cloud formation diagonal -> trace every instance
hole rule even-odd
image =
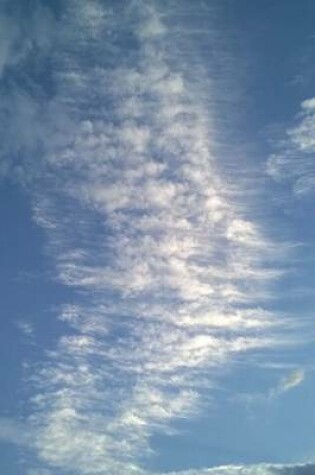
[[[141,473],[140,461],[150,454],[150,436],[157,431],[166,431],[174,419],[192,417],[200,407],[200,386],[214,383],[210,376],[205,383],[204,373],[211,374],[239,353],[274,345],[268,330],[276,322],[276,316],[262,307],[261,302],[277,272],[263,263],[274,247],[255,221],[245,216],[220,175],[212,148],[211,101],[205,102],[196,82],[183,74],[190,57],[171,41],[171,10],[161,11],[148,1],[118,2],[116,6],[94,1],[68,0],[58,21],[58,32],[53,41],[45,43],[38,32],[34,42],[39,41],[43,57],[49,52],[53,87],[40,98],[30,91],[17,93],[20,99],[17,114],[12,114],[8,131],[11,139],[15,130],[26,130],[15,147],[13,171],[31,189],[34,219],[46,232],[49,251],[54,258],[59,281],[76,291],[77,300],[63,305],[59,318],[69,326],[34,377],[35,394],[32,398],[33,411],[28,420],[31,443],[41,461],[53,470],[85,475]],[[33,152],[21,158],[21,149]],[[7,61],[8,44],[1,64]],[[47,24],[56,21],[46,15]],[[218,469],[216,473],[233,473]],[[21,57],[28,58],[26,50]]]

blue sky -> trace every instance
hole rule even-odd
[[[251,1],[247,0],[88,0],[13,0],[0,3],[0,86],[1,96],[0,219],[3,224],[0,235],[2,307],[1,340],[0,449],[1,473],[8,475],[308,475],[315,474],[314,359],[314,234],[313,205],[315,188],[314,3],[310,0]]]

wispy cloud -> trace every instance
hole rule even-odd
[[[33,324],[28,321],[22,320],[17,320],[15,324],[17,328],[23,336],[24,341],[30,345],[34,345],[35,343],[35,330]]]
[[[294,371],[287,376],[289,377],[287,377],[282,380],[281,387],[283,391],[287,391],[299,385],[304,381],[305,377],[305,371],[301,369]]]
[[[29,429],[23,422],[19,421],[6,417],[0,417],[0,439],[11,443],[23,446],[27,446],[31,445],[31,434]]]
[[[181,472],[172,472],[167,475],[313,475],[315,468],[313,464],[282,465],[280,464],[259,464],[261,465],[243,466],[224,466],[201,470],[192,470]]]
[[[34,435],[31,444],[42,461],[55,469],[89,475],[140,473],[139,460],[150,454],[149,438],[156,430],[168,430],[174,418],[189,418],[199,410],[201,376],[204,371],[224,366],[238,353],[273,346],[276,342],[267,331],[277,323],[276,316],[263,308],[263,298],[269,295],[270,282],[279,274],[264,261],[274,254],[274,246],[253,219],[244,216],[218,172],[212,150],[211,103],[202,103],[194,82],[187,81],[180,67],[181,62],[190,60],[179,50],[177,64],[170,60],[167,22],[151,2],[133,1],[118,14],[114,8],[107,9],[97,2],[69,1],[58,26],[58,39],[51,57],[54,64],[55,95],[45,102],[45,114],[41,117],[36,108],[36,138],[42,134],[40,158],[26,157],[20,166],[32,183],[34,220],[46,230],[50,253],[55,258],[59,281],[78,290],[77,302],[62,307],[60,318],[70,326],[32,379],[35,394],[30,401],[34,409],[28,421]]]
[[[295,369],[297,370],[293,370],[290,374],[283,378],[282,378],[277,387],[272,389],[270,393],[270,397],[275,397],[293,389],[302,384],[305,379],[305,371],[302,369]]]
[[[281,181],[289,181],[292,185],[296,195],[301,196],[313,192],[315,188],[315,170],[313,156],[315,149],[315,142],[314,138],[315,126],[315,99],[311,98],[302,102],[300,111],[295,120],[295,125],[290,128],[286,131],[286,136],[279,145],[279,151],[271,156],[268,161],[267,168],[268,173],[275,179]]]

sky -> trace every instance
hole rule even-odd
[[[308,0],[73,0],[2,0],[0,4],[0,193],[1,317],[0,468],[4,475],[315,475],[314,283],[315,107],[314,1]]]

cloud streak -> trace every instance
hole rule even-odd
[[[201,470],[193,470],[182,472],[173,472],[167,475],[312,475],[315,468],[313,464],[304,464],[288,465],[274,464],[276,465],[268,464],[259,464],[261,465],[245,466],[224,466]]]
[[[297,369],[295,370],[294,370],[288,375],[282,379],[276,388],[272,389],[270,393],[270,397],[276,397],[293,389],[297,387],[303,383],[305,379],[305,371],[302,369]]]

